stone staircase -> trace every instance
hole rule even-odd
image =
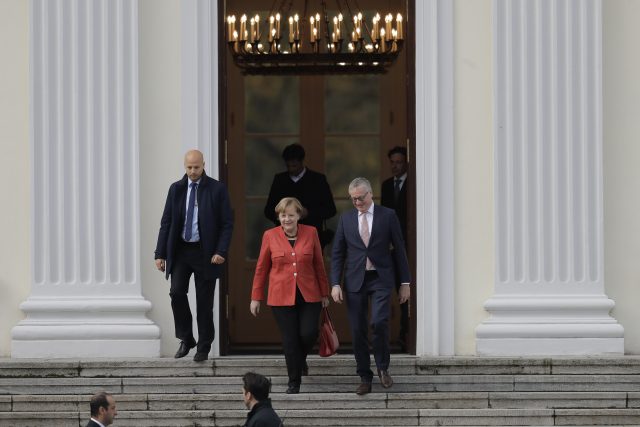
[[[584,358],[485,358],[475,357],[423,358],[393,355],[391,373],[395,381],[393,388],[385,390],[375,380],[372,394],[360,398],[354,392],[359,380],[354,374],[356,366],[351,355],[340,355],[325,359],[313,356],[309,361],[310,375],[304,378],[300,395],[284,395],[287,382],[283,357],[273,356],[245,356],[223,357],[196,364],[189,359],[67,360],[24,360],[0,359],[0,426],[85,426],[88,419],[88,400],[95,391],[105,390],[114,394],[119,412],[113,427],[136,426],[241,426],[246,416],[241,393],[241,375],[250,370],[270,376],[273,383],[272,395],[273,405],[287,426],[408,426],[427,425],[450,426],[543,426],[558,425],[569,426],[640,425],[640,357]]]

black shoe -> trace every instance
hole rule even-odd
[[[361,383],[356,390],[356,394],[359,395],[365,395],[371,392],[372,387],[371,382],[362,381]]]
[[[298,394],[300,389],[300,386],[293,385],[289,385],[286,391],[286,394]]]
[[[309,374],[309,367],[306,361],[305,360],[303,367],[302,366],[302,371],[301,375],[304,376],[308,376]]]
[[[194,348],[196,345],[195,341],[189,344],[188,344],[183,341],[181,341],[179,348],[174,357],[176,358],[180,358],[184,357],[189,353],[190,349]]]
[[[204,361],[208,359],[208,353],[206,352],[196,352],[193,359],[195,362],[199,362]]]
[[[378,375],[380,379],[381,383],[384,388],[390,388],[393,384],[393,380],[389,374],[388,371],[384,370],[378,370]]]

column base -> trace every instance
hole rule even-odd
[[[32,298],[21,304],[21,308],[28,316],[12,329],[12,358],[73,358],[160,357],[160,330],[153,322],[146,318],[145,314],[151,307],[151,303],[140,297],[127,297],[107,299],[77,298]]]
[[[624,355],[624,329],[609,313],[615,303],[604,295],[559,295],[541,296],[519,295],[501,295],[492,297],[485,304],[485,308],[492,316],[476,328],[476,351],[478,355],[491,356],[617,355]]]

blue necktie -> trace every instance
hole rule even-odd
[[[192,236],[192,232],[194,211],[196,197],[196,193],[198,184],[196,183],[190,183],[191,190],[188,203],[187,218],[185,232],[185,241],[190,241]]]

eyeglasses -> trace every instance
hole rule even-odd
[[[348,197],[353,203],[362,202],[364,202],[365,201],[367,196],[369,193],[370,192],[366,192],[364,195],[357,197]]]

